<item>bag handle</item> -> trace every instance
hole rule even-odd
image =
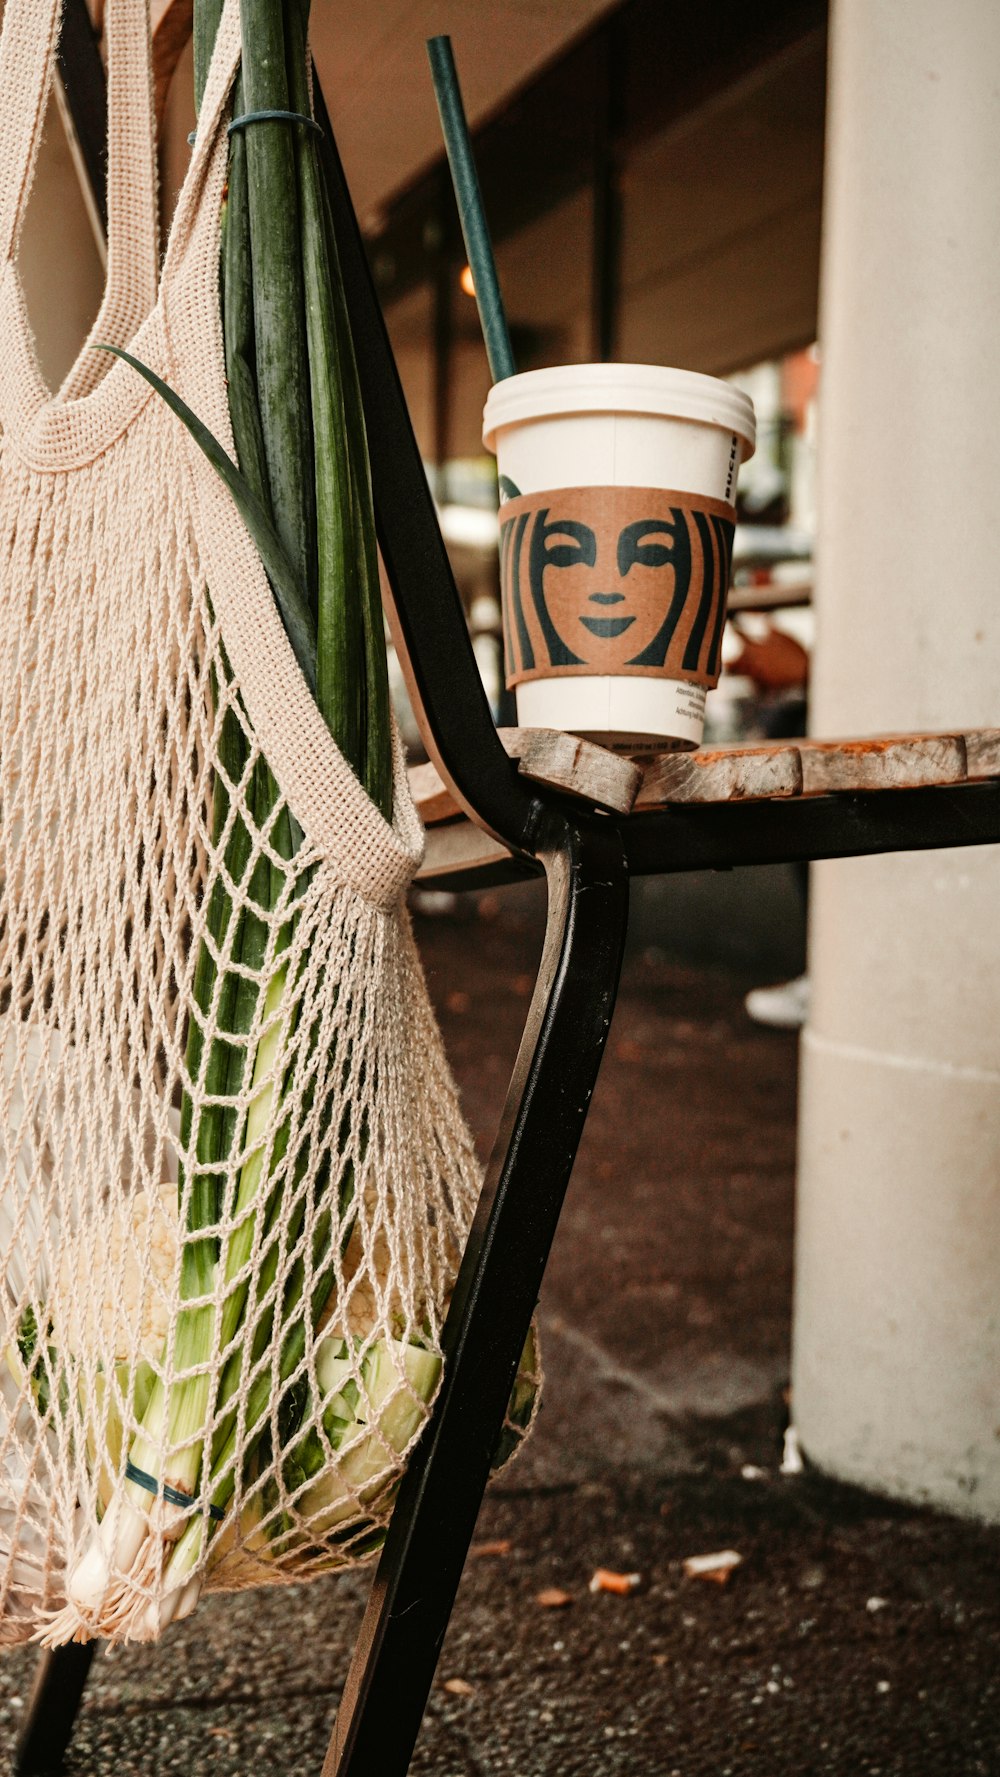
[[[58,394],[61,401],[86,395],[108,369],[109,361],[89,348],[98,341],[126,346],[156,303],[159,270],[158,189],[148,6],[137,0],[107,0],[108,76],[108,256],[105,289],[100,309],[87,341]],[[0,51],[0,115],[5,119],[0,139],[0,263],[16,260],[54,73],[62,0],[6,0]]]

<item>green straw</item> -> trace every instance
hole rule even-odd
[[[457,202],[491,374],[495,384],[515,374],[516,370],[496,268],[450,38],[443,34],[427,40],[427,51]]]

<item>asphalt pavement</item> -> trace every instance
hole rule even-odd
[[[630,955],[610,1045],[546,1281],[541,1316],[548,1384],[532,1443],[488,1494],[412,1768],[413,1777],[993,1777],[1000,1773],[1000,1531],[878,1499],[806,1472],[780,1472],[788,1396],[797,1039],[751,1025],[741,1001],[752,980],[684,965],[654,946]],[[155,1648],[130,1648],[95,1661],[67,1772],[92,1776],[318,1777],[369,1579],[357,1572],[303,1586],[208,1599]],[[467,1110],[484,1154],[492,1136],[533,979],[540,941],[540,902],[532,890],[513,890],[449,917],[417,920],[418,935]],[[0,1749],[9,1756],[31,1682],[32,1652],[0,1659]],[[713,1556],[699,1576],[684,1563]]]

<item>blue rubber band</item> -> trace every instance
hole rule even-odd
[[[323,131],[313,118],[299,113],[277,109],[265,109],[244,114],[232,120],[228,127],[228,136],[252,123],[267,121],[282,121],[302,124],[317,134],[322,135]]]
[[[130,1459],[126,1465],[126,1478],[156,1496],[162,1496],[166,1502],[190,1511],[198,1508],[198,1502],[182,1492],[166,1483],[162,1483],[155,1478],[139,1468]],[[222,1509],[209,1502],[208,1513],[213,1519],[221,1522],[225,1515]]]

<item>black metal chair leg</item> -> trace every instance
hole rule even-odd
[[[14,1768],[17,1777],[48,1777],[62,1770],[91,1664],[96,1650],[96,1642],[71,1644],[44,1653],[38,1664],[26,1715],[15,1753]]]
[[[628,883],[619,831],[609,819],[576,827],[550,814],[542,855],[549,882],[549,916],[545,950],[502,1121],[445,1329],[445,1377],[434,1414],[404,1479],[373,1586],[322,1777],[402,1777],[407,1770],[485,1488],[517,1365],[535,1304],[609,1030],[618,985],[628,914]]]

